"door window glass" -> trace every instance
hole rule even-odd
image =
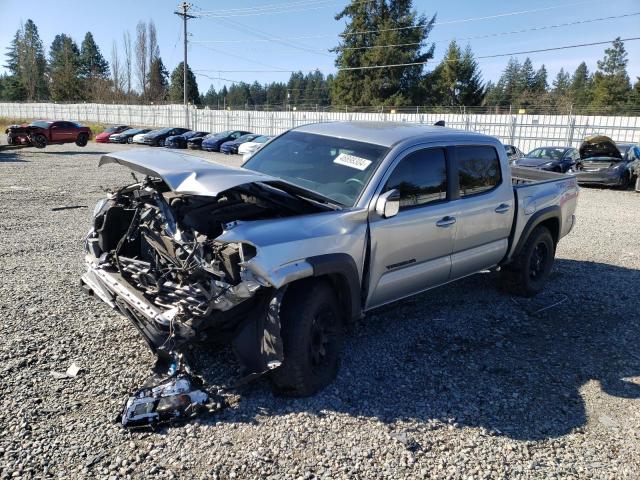
[[[459,189],[460,197],[468,196],[483,193],[491,190],[501,183],[501,168],[499,158],[495,148],[488,146],[465,146],[456,148],[456,156],[458,164],[459,174]]]
[[[400,210],[441,201],[446,199],[447,182],[445,154],[443,149],[426,149],[411,153],[398,164],[388,180],[384,190],[398,189],[400,193]]]

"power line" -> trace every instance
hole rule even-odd
[[[319,0],[316,2],[294,2],[287,4],[273,4],[270,6],[257,7],[242,9],[233,9],[225,11],[214,11],[200,12],[200,16],[204,17],[219,18],[239,17],[283,13],[288,13],[308,11],[331,7],[340,6],[347,7],[340,3],[321,4]],[[351,5],[370,3],[374,0],[363,0],[363,1],[352,3]]]
[[[489,38],[539,31],[577,25],[630,17],[640,15],[640,11],[626,14],[587,19],[564,23],[533,27],[525,29],[507,31],[488,34],[446,39],[436,39],[428,43],[440,43],[449,42],[452,40],[469,40]],[[215,40],[192,40],[191,43],[210,44],[218,44],[256,43],[288,41],[318,39],[321,38],[336,38],[335,34],[322,34],[318,35],[310,35],[291,37],[278,37],[255,39]],[[413,43],[408,43],[358,47],[343,47],[342,50],[352,50],[378,48],[408,46],[421,44],[423,42],[417,42]]]
[[[434,22],[433,26],[457,24],[478,21],[482,21],[491,19],[522,15],[526,14],[552,10],[557,9],[583,5],[597,2],[597,0],[589,0],[591,1],[586,1],[540,8],[520,11],[510,12],[486,16],[461,19],[439,22]],[[423,26],[417,26],[412,26],[392,28],[362,31],[343,33],[339,35],[343,37],[357,35],[382,32],[403,30],[412,29],[423,28]]]
[[[559,28],[576,25],[630,17],[640,15],[640,12],[619,15],[581,20],[572,22],[568,22],[543,26],[534,27],[525,29],[487,34],[483,35],[471,36],[459,38],[459,40],[469,40],[489,38],[536,31]],[[412,43],[397,44],[383,45],[378,45],[358,47],[338,47],[342,50],[357,50],[379,48],[388,48],[420,45],[425,42],[416,42]],[[458,40],[456,37],[448,40],[434,40],[429,43],[438,43],[449,42],[453,40]]]
[[[519,55],[569,49],[591,46],[609,44],[615,40],[609,40],[607,41],[594,42],[541,49],[486,55],[474,57],[477,59],[484,59]],[[408,63],[381,65],[376,65],[357,67],[345,67],[335,69],[338,71],[347,71],[366,70],[386,68],[403,67],[411,66],[426,65],[428,62],[414,62]],[[199,69],[200,72],[240,73],[294,73],[303,69],[293,70],[213,70]],[[622,41],[633,41],[640,40],[640,36],[620,39]],[[320,70],[318,68],[304,69],[310,71]]]

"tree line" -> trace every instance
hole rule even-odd
[[[471,47],[450,42],[442,60],[429,70],[424,67],[434,58],[435,44],[427,42],[437,17],[418,14],[412,7],[412,0],[378,0],[372,3],[353,0],[334,19],[347,21],[339,43],[334,49],[337,73],[326,75],[319,71],[291,73],[288,82],[234,82],[217,90],[212,85],[204,94],[199,93],[195,72],[187,68],[188,94],[190,103],[216,108],[248,108],[268,106],[272,108],[383,107],[394,108],[419,105],[434,108],[482,107],[486,110],[524,109],[529,113],[556,111],[560,113],[634,113],[640,108],[640,77],[632,84],[627,71],[628,55],[620,38],[614,40],[592,73],[583,61],[573,73],[562,68],[550,83],[544,63],[536,68],[530,59],[510,58],[498,81],[485,82]],[[90,31],[79,45],[67,34],[57,34],[46,53],[34,21],[28,20],[17,31],[6,53],[8,74],[0,76],[0,101],[83,101],[117,103],[183,102],[183,63],[178,64],[170,75],[160,56],[157,31],[153,21],[137,23],[134,39],[126,30],[120,42],[113,40],[110,62],[105,59]]]

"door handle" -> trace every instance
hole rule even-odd
[[[500,204],[495,210],[496,213],[505,213],[509,211],[511,207],[509,206],[511,205],[506,204],[502,203],[504,204]]]
[[[441,227],[447,227],[456,223],[456,217],[446,216],[440,220],[436,222],[436,226]]]

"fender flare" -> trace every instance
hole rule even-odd
[[[526,241],[534,229],[543,222],[552,219],[558,220],[558,235],[560,234],[561,226],[561,214],[560,207],[556,205],[553,205],[538,211],[533,214],[526,224],[510,257],[511,259],[517,256],[523,247]],[[553,236],[556,244],[559,239],[557,236]]]
[[[356,264],[353,258],[349,255],[345,253],[334,253],[315,256],[306,258],[306,260],[313,268],[313,277],[328,276],[337,275],[344,285],[338,285],[339,289],[338,294],[342,296],[340,299],[344,304],[347,309],[348,314],[347,318],[353,321],[359,319],[362,313],[361,302],[361,285],[360,278]]]

